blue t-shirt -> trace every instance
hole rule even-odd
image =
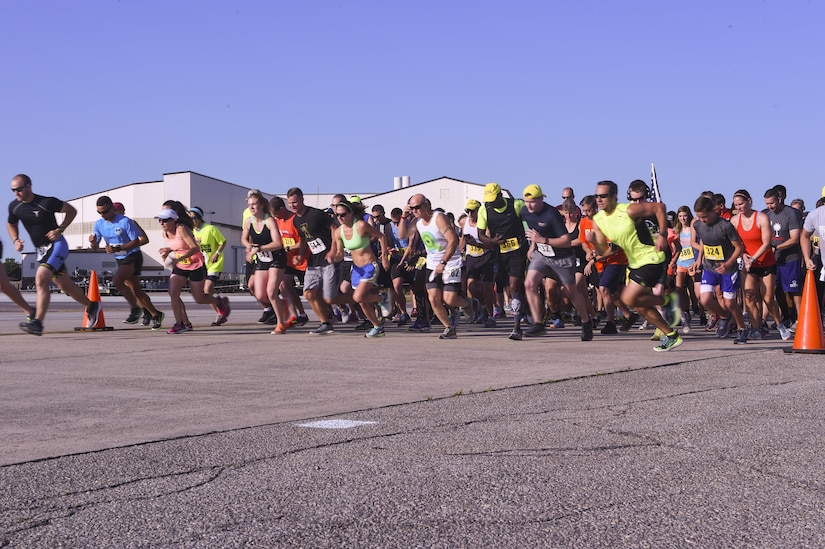
[[[141,233],[134,221],[123,215],[117,213],[115,217],[112,221],[108,221],[102,218],[96,221],[94,227],[94,234],[98,242],[103,238],[109,246],[123,245],[139,238]],[[115,259],[122,259],[131,254],[140,253],[139,246],[126,251],[119,252],[115,254]]]

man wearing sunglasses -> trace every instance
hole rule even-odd
[[[667,230],[666,205],[656,202],[618,203],[618,187],[614,181],[602,181],[597,184],[595,198],[600,211],[593,216],[593,229],[587,238],[594,244],[599,255],[605,255],[608,245],[608,239],[620,247],[626,254],[630,271],[629,280],[621,294],[621,300],[629,307],[635,308],[646,320],[664,333],[660,345],[654,348],[655,351],[668,351],[682,344],[682,339],[673,327],[679,322],[680,314],[676,297],[653,295],[653,287],[661,280],[662,271],[667,268],[664,251],[669,245],[666,238]],[[659,228],[659,234],[654,237],[643,223],[643,218],[655,215]],[[664,320],[656,307],[662,307],[668,314],[670,322]]]
[[[9,205],[7,228],[16,250],[22,253],[24,241],[19,238],[19,225],[21,221],[37,250],[37,259],[39,263],[35,276],[35,282],[37,293],[36,312],[35,317],[19,325],[22,330],[34,335],[43,335],[43,322],[50,302],[51,290],[50,285],[53,279],[60,289],[86,308],[88,328],[97,325],[100,311],[100,303],[90,301],[81,288],[77,286],[67,274],[65,264],[69,251],[69,246],[62,234],[75,218],[77,213],[76,209],[68,203],[56,198],[43,196],[33,193],[31,180],[26,174],[18,174],[11,180],[11,189],[15,198]],[[54,213],[63,213],[63,221],[58,224]]]
[[[113,280],[114,285],[130,305],[130,314],[123,322],[129,324],[138,324],[144,309],[152,316],[152,330],[160,329],[165,314],[158,311],[142,288],[139,280],[143,263],[143,255],[140,249],[141,239],[144,234],[133,220],[116,212],[113,202],[108,196],[100,196],[96,202],[96,209],[101,218],[96,221],[89,241],[93,250],[99,250],[101,240],[105,240],[105,250],[107,254],[113,254],[118,267]]]

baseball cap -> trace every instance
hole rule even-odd
[[[474,199],[471,199],[466,202],[465,207],[466,210],[476,210],[481,206],[480,202]]]
[[[160,213],[155,216],[155,218],[160,219],[169,219],[178,220],[178,214],[174,210],[170,209],[163,209]]]
[[[194,213],[203,220],[204,214],[203,210],[199,207],[192,207],[189,211],[192,213]]]
[[[484,186],[483,202],[494,202],[498,197],[501,193],[502,189],[497,183],[490,183]]]
[[[536,184],[531,184],[524,188],[523,195],[525,199],[535,199],[542,198],[545,196],[540,186]]]
[[[362,201],[361,197],[357,195],[352,195],[349,200],[349,202],[354,204],[357,203],[361,203]]]

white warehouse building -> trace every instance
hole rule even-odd
[[[98,197],[105,195],[125,206],[127,216],[135,220],[144,230],[149,238],[149,244],[143,247],[144,263],[143,276],[148,278],[165,276],[165,272],[158,250],[165,246],[159,223],[154,217],[160,211],[162,203],[167,200],[178,200],[187,207],[197,206],[203,209],[206,222],[215,225],[226,236],[224,279],[237,280],[242,278],[245,261],[241,238],[241,215],[246,206],[247,194],[251,187],[239,185],[189,171],[164,174],[161,181],[133,183],[68,200],[79,213],[64,234],[71,249],[66,267],[69,274],[93,270],[104,277],[117,268],[114,258],[102,251],[91,251],[88,239],[99,216],[95,207]],[[348,197],[356,193],[369,209],[378,203],[384,207],[388,216],[393,207],[403,207],[412,194],[423,193],[434,206],[459,215],[469,198],[481,200],[484,185],[443,177],[411,185],[408,177],[395,177],[392,190],[378,194],[341,191]],[[37,266],[35,252],[25,249],[22,254],[22,273],[24,284],[32,279]],[[324,209],[329,207],[334,193],[314,194],[303,188],[306,205]],[[276,189],[260,189],[267,198],[277,194],[286,200],[287,187]]]

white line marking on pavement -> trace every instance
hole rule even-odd
[[[370,425],[378,423],[374,421],[360,421],[354,420],[334,419],[332,420],[324,420],[300,424],[297,426],[310,428],[333,429],[343,429],[356,427],[364,425]]]

